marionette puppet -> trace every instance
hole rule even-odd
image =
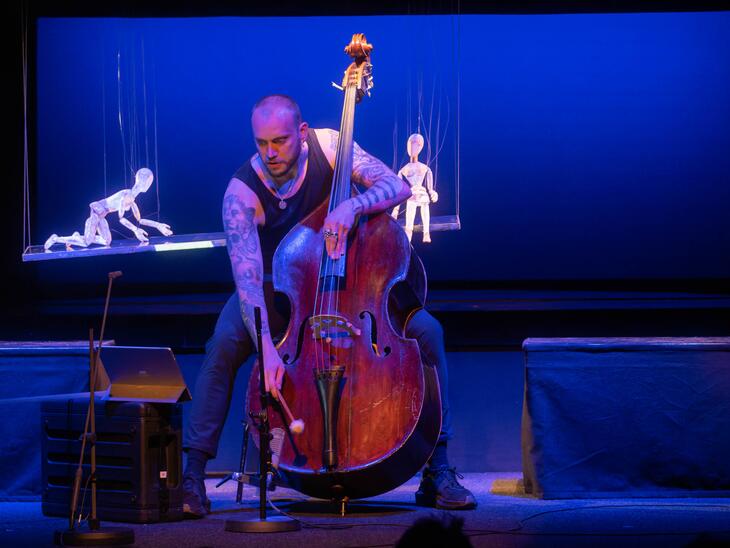
[[[411,241],[416,213],[419,208],[423,232],[423,242],[430,243],[430,203],[436,203],[438,199],[438,194],[434,189],[433,175],[431,169],[425,164],[418,161],[418,156],[424,147],[424,137],[416,132],[407,139],[407,150],[410,159],[409,163],[402,167],[397,175],[407,181],[410,186],[412,194],[406,203],[406,218],[405,231],[410,242]],[[392,217],[397,219],[400,208],[400,204],[393,209]]]
[[[150,189],[155,177],[149,168],[140,168],[135,175],[135,182],[132,188],[119,191],[108,197],[90,204],[90,215],[85,224],[84,234],[82,235],[77,231],[70,236],[51,235],[44,244],[44,249],[49,250],[54,244],[63,243],[69,251],[72,246],[87,247],[92,244],[107,246],[111,243],[112,237],[108,222],[105,218],[109,213],[118,212],[120,223],[133,232],[136,238],[142,243],[148,243],[148,233],[139,226],[135,225],[123,216],[130,209],[134,217],[140,225],[154,228],[165,236],[171,236],[173,232],[168,224],[142,218],[138,207],[135,201],[138,195]]]

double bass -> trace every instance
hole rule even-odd
[[[286,295],[290,303],[290,321],[277,347],[286,369],[281,394],[293,413],[307,424],[301,436],[290,433],[281,403],[271,398],[266,414],[271,427],[286,430],[278,467],[281,482],[306,495],[343,502],[375,496],[400,486],[423,467],[435,447],[442,423],[438,380],[434,368],[422,364],[417,342],[404,336],[406,322],[425,302],[426,281],[422,263],[414,253],[403,229],[388,214],[361,215],[350,230],[344,256],[333,261],[324,247],[323,223],[328,213],[352,196],[353,131],[355,106],[372,86],[370,45],[362,34],[356,34],[345,50],[353,59],[343,78],[344,101],[330,197],[290,231],[279,244],[272,263],[274,289]],[[247,416],[260,415],[258,367],[254,367],[247,387]]]

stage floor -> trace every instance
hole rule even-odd
[[[476,494],[479,505],[476,510],[452,513],[465,519],[464,529],[473,546],[518,547],[531,546],[584,546],[593,548],[615,546],[730,546],[730,499],[687,498],[677,499],[629,499],[544,501],[519,494],[518,473],[469,473],[462,482]],[[235,484],[229,482],[219,489],[213,488],[217,480],[207,480],[208,493],[213,503],[213,514],[202,520],[145,525],[129,525],[135,530],[137,547],[203,548],[242,545],[255,547],[324,546],[355,548],[392,546],[415,520],[422,517],[444,515],[443,511],[415,507],[413,495],[418,485],[418,478],[414,478],[406,484],[382,496],[351,504],[348,516],[340,518],[332,505],[309,499],[295,492],[279,488],[272,496],[276,505],[309,524],[316,524],[318,528],[303,527],[302,531],[276,534],[251,534],[229,533],[224,530],[224,521],[234,516],[256,517],[257,513],[257,490],[249,485],[244,490],[244,505],[235,504]],[[28,546],[53,546],[53,530],[67,526],[67,520],[42,516],[40,502],[0,502],[0,543],[3,547]],[[330,524],[338,529],[325,529]]]

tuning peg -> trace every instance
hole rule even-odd
[[[344,91],[344,89],[343,87],[339,85],[334,82],[331,82],[331,85],[335,88],[336,88],[341,91]]]

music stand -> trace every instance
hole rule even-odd
[[[99,389],[109,391],[107,399],[111,401],[140,401],[152,403],[176,403],[188,401],[192,399],[171,349],[164,347],[138,347],[111,346],[102,348],[99,363]]]

